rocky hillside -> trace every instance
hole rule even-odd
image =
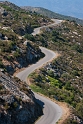
[[[80,25],[75,22],[82,21],[80,20],[70,21],[67,20],[56,26],[43,28],[41,34],[34,36],[30,34],[33,32],[34,28],[44,25],[50,24],[52,22],[49,18],[42,15],[37,14],[36,12],[32,12],[32,10],[28,11],[26,11],[15,5],[9,2],[0,2],[0,124],[33,124],[38,117],[42,114],[42,109],[37,103],[35,97],[33,93],[26,83],[19,80],[19,79],[12,76],[15,71],[17,70],[29,65],[29,64],[34,63],[44,56],[39,47],[41,45],[45,47],[47,47],[55,51],[57,50],[60,54],[60,56],[55,60],[51,63],[49,63],[42,69],[31,75],[30,75],[32,83],[31,87],[32,87],[33,90],[40,92],[52,98],[63,102],[67,102],[72,108],[72,112],[70,118],[63,124],[79,124],[83,123],[83,67],[83,26]],[[58,17],[61,15],[57,15],[59,16],[54,18],[65,19],[65,17],[64,16]]]
[[[39,48],[39,46],[33,41],[35,40],[33,36],[31,34],[33,31],[35,27],[37,27],[51,23],[51,21],[50,19],[45,17],[38,14],[34,14],[29,12],[26,12],[19,7],[9,2],[0,2],[0,124],[24,124],[28,123],[29,124],[33,124],[38,117],[42,114],[42,110],[41,106],[38,105],[34,95],[33,93],[26,83],[21,81],[18,79],[12,76],[17,70],[27,66],[32,63],[34,63],[44,56],[44,55]]]
[[[62,20],[68,20],[72,21],[73,20],[77,22],[79,24],[83,25],[83,20],[76,18],[68,16],[66,16],[56,13],[44,8],[40,7],[36,7],[24,6],[25,7],[20,7],[28,11],[30,11],[34,13],[35,12],[39,14],[43,15],[50,18],[56,18]]]
[[[35,27],[37,27],[51,23],[51,21],[50,19],[45,17],[38,14],[27,12],[26,12],[19,7],[11,3],[6,1],[7,2],[0,2],[0,68],[4,68],[7,71],[12,74],[19,68],[21,68],[28,65],[29,64],[33,62],[33,63],[37,61],[39,59],[44,56],[43,54],[37,45],[31,41],[34,41],[34,37],[31,34],[33,31]]]
[[[0,73],[0,124],[33,124],[36,118],[37,119],[42,113],[42,108],[35,102],[36,100],[33,93],[26,83],[21,82],[19,79],[15,78],[13,78],[1,72]]]

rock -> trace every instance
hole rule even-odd
[[[34,103],[33,104],[29,103],[21,103],[21,105],[19,105],[19,108],[16,108],[12,106],[15,101],[15,98],[14,100],[13,102],[13,99],[12,100],[12,102],[10,99],[11,102],[8,102],[10,106],[10,110],[9,108],[7,111],[3,109],[1,110],[0,111],[0,124],[33,124],[38,117],[38,116],[42,115],[42,110],[40,106],[38,104]],[[10,98],[13,98],[15,97],[10,96],[12,97]],[[6,98],[5,100],[7,100]],[[0,105],[1,107],[1,103]]]
[[[4,8],[0,7],[0,12],[3,16],[7,16],[8,15],[8,11],[7,13]]]
[[[13,31],[17,34],[21,35],[21,36],[25,35],[25,30],[20,26],[15,26],[14,28],[13,26]]]
[[[27,24],[25,27],[25,32],[29,34],[33,32],[33,27],[32,29],[31,24]]]

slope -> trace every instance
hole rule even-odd
[[[35,12],[42,15],[46,16],[50,18],[56,18],[62,20],[68,20],[72,21],[73,20],[82,25],[83,25],[83,20],[69,16],[62,15],[51,11],[47,9],[40,7],[29,7],[31,6],[27,7],[29,6],[23,6],[25,7],[20,7],[26,10],[30,11],[34,13]]]

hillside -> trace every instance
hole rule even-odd
[[[17,78],[13,78],[10,76],[1,72],[0,73],[0,124],[24,124],[28,123],[29,124],[33,124],[36,118],[37,119],[41,114],[42,116],[42,108],[35,102],[36,100],[33,93],[26,83],[24,83],[18,79]]]
[[[9,73],[13,74],[16,70],[23,67],[35,62],[42,57],[43,57],[43,54],[39,48],[36,44],[32,42],[34,39],[34,37],[30,34],[33,32],[34,28],[51,23],[51,20],[49,18],[42,16],[38,14],[33,14],[29,12],[26,12],[20,8],[13,4],[9,2],[0,2],[0,68],[4,68]]]
[[[20,7],[26,10],[30,11],[34,13],[35,12],[42,15],[46,16],[50,18],[56,18],[62,20],[68,20],[72,21],[73,20],[77,22],[79,24],[83,25],[83,20],[76,18],[68,16],[66,16],[56,13],[44,8],[38,7],[30,7],[24,6],[26,7]]]
[[[44,25],[43,24],[47,25],[47,24],[51,23],[51,20],[50,19],[45,17],[38,14],[31,14],[30,12],[26,12],[19,7],[11,3],[6,1],[7,2],[0,2],[0,124],[24,124],[28,123],[29,124],[33,124],[38,117],[42,114],[42,109],[36,102],[36,100],[33,93],[26,83],[23,82],[13,76],[12,76],[17,70],[27,66],[33,63],[34,63],[44,56],[44,55],[39,48],[39,46],[34,43],[34,38],[31,34],[36,26],[37,27]]]
[[[83,122],[83,80],[83,26],[80,25],[73,21],[66,21],[56,26],[43,28],[41,34],[35,36],[35,40],[37,44],[44,46],[54,51],[56,51],[59,53],[59,57],[52,62],[53,63],[48,63],[46,66],[32,74],[30,76],[32,83],[31,87],[34,91],[39,92],[49,97],[57,100],[58,101],[69,103],[67,104],[72,107],[72,112],[69,118],[63,123],[66,124],[82,124]]]
[[[58,101],[65,102],[72,108],[71,114],[69,118],[63,124],[82,124],[83,122],[83,66],[83,25],[82,27],[83,21],[75,18],[63,16],[58,14],[53,15],[51,11],[47,18],[48,10],[40,8],[36,8],[32,13],[32,8],[27,11],[11,3],[6,1],[7,2],[0,2],[0,124],[33,124],[42,113],[42,109],[36,102],[35,96],[32,91],[26,83],[21,81],[17,78],[13,76],[14,72],[25,67],[28,67],[30,64],[35,63],[44,56],[44,55],[38,46],[43,46],[58,52],[60,56],[52,62],[46,65],[42,69],[38,70],[29,76],[31,83],[31,87],[34,91],[39,92],[49,97]],[[33,36],[32,33],[35,28],[52,23],[51,18],[51,14],[52,18],[67,19],[56,26],[46,27],[41,28],[41,33]],[[44,16],[36,12],[41,10],[47,13]]]

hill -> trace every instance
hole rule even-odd
[[[17,78],[13,77],[13,73],[20,69],[29,65],[36,62],[44,56],[44,55],[39,48],[39,46],[43,46],[53,50],[53,52],[57,50],[60,55],[58,58],[51,63],[49,63],[44,67],[36,72],[30,75],[30,76],[32,83],[31,87],[36,91],[38,91],[50,97],[59,101],[68,103],[68,106],[71,106],[72,108],[71,116],[68,119],[64,124],[78,124],[83,123],[83,67],[83,26],[82,26],[76,23],[74,19],[74,21],[68,21],[67,19],[61,23],[55,26],[51,27],[43,27],[41,33],[34,36],[31,35],[32,31],[33,33],[34,28],[39,27],[43,25],[47,25],[51,23],[51,19],[46,16],[41,15],[31,10],[27,11],[9,2],[0,2],[0,124],[7,124],[5,123],[12,124],[27,124],[25,123],[32,124],[42,113],[42,108],[34,101],[36,100],[33,93],[26,83],[21,81]],[[56,18],[65,19],[65,18],[62,14],[60,18],[58,14],[56,17],[52,17],[52,18]],[[38,11],[36,7],[36,10]],[[71,18],[70,16],[69,19]]]
[[[25,7],[20,7],[26,10],[30,11],[34,13],[35,12],[48,17],[51,18],[56,18],[62,20],[70,20],[70,21],[74,20],[75,21],[79,24],[83,25],[83,20],[69,16],[62,15],[51,11],[47,9],[39,7],[29,7],[31,6],[27,7],[29,6],[23,6]]]
[[[28,123],[29,124],[35,123],[34,122],[42,113],[42,109],[36,102],[36,100],[33,93],[26,83],[24,83],[17,78],[16,78],[12,76],[17,70],[27,66],[31,64],[32,63],[34,63],[44,56],[44,55],[39,48],[39,46],[34,43],[34,38],[31,34],[36,26],[37,27],[44,25],[42,24],[47,24],[51,23],[51,20],[49,18],[42,16],[38,14],[33,14],[29,12],[26,12],[16,5],[6,1],[7,2],[0,2],[0,124],[24,124]],[[26,118],[25,116],[26,114]]]
[[[34,43],[31,41],[34,41],[34,37],[30,34],[33,32],[34,28],[41,26],[45,24],[46,25],[52,22],[51,21],[49,18],[42,16],[41,15],[28,12],[26,12],[19,7],[9,2],[0,2],[0,51],[0,68],[5,68],[7,72],[12,74],[19,68],[23,68],[21,67],[26,66],[31,63],[36,61],[40,58],[41,58],[43,54],[42,55],[41,51],[38,46]]]
[[[45,27],[41,29],[41,34],[35,36],[35,40],[37,44],[44,46],[54,51],[58,51],[59,55],[60,56],[51,63],[48,63],[46,66],[30,75],[32,80],[31,85],[32,83],[31,87],[34,91],[39,92],[51,98],[55,99],[59,101],[68,103],[72,108],[72,111],[70,117],[63,123],[66,124],[74,124],[74,123],[78,124],[82,124],[83,122],[83,85],[83,61],[83,26],[80,25],[73,21],[63,21],[62,23],[52,27]]]

